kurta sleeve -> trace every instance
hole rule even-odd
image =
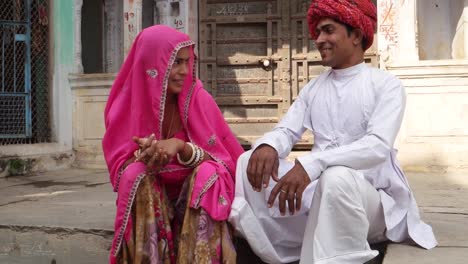
[[[254,149],[263,144],[271,145],[277,151],[280,158],[286,158],[289,154],[292,148],[301,138],[306,129],[304,125],[304,118],[310,118],[308,111],[307,111],[312,89],[316,80],[312,80],[301,90],[297,98],[288,110],[286,114],[271,132],[266,133],[265,135],[256,141],[252,148]]]
[[[399,80],[395,77],[391,76],[376,84],[377,94],[375,107],[370,117],[365,135],[361,138],[349,144],[326,150],[319,152],[312,152],[297,159],[307,172],[311,180],[316,180],[326,168],[332,166],[346,166],[358,170],[369,169],[380,163],[384,162],[392,150],[394,142],[400,128],[404,112],[406,99],[404,88]]]

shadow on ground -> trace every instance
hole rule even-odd
[[[234,239],[234,244],[236,248],[237,254],[237,264],[267,264],[257,257],[250,247],[246,240],[236,237]],[[383,264],[383,259],[385,255],[388,243],[384,242],[383,243],[379,243],[371,245],[371,248],[379,251],[379,255],[374,259],[364,264]],[[299,261],[296,261],[288,264],[299,264]]]

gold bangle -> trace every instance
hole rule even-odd
[[[196,146],[195,146],[190,142],[185,143],[188,145],[189,145],[192,151],[191,156],[188,161],[183,161],[180,156],[178,152],[177,156],[177,159],[180,164],[185,166],[189,166],[194,160],[196,156]]]

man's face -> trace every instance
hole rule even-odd
[[[352,66],[351,58],[356,50],[355,40],[356,36],[354,32],[349,35],[345,25],[341,24],[330,18],[324,18],[319,21],[316,28],[317,38],[315,43],[322,57],[322,65],[331,67],[335,69],[341,69]]]

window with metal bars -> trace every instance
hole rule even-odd
[[[49,106],[49,7],[48,0],[6,0],[0,2],[0,54],[1,58],[0,69],[0,145],[44,143],[50,141]]]

